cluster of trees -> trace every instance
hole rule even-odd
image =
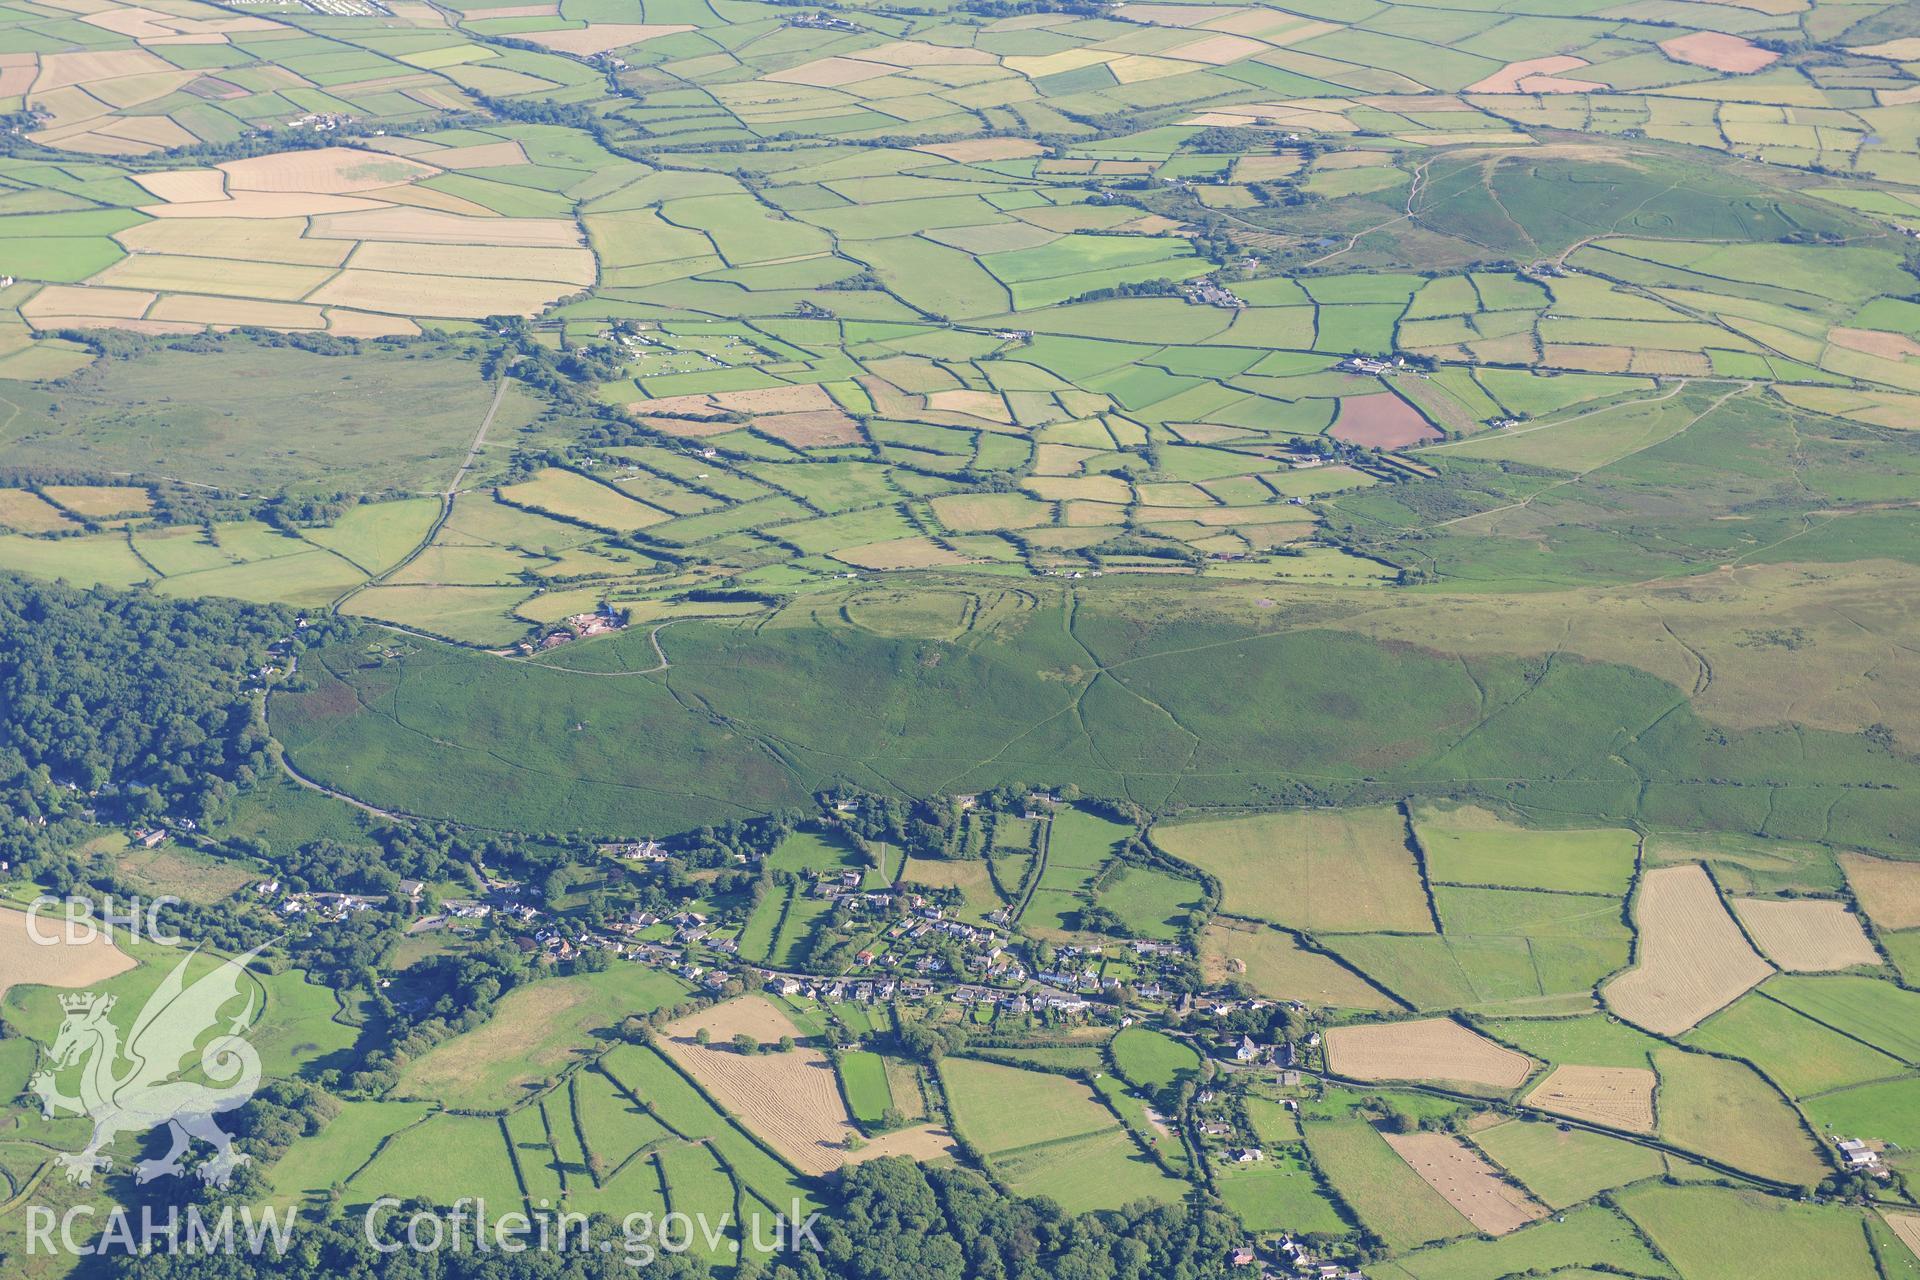
[[[1069,1216],[1050,1201],[1009,1198],[973,1171],[957,1168],[926,1168],[892,1156],[857,1165],[845,1171],[827,1194],[825,1210],[812,1228],[817,1250],[804,1237],[769,1265],[744,1264],[763,1280],[1216,1280],[1235,1275],[1229,1253],[1243,1238],[1231,1219],[1214,1207],[1140,1204],[1115,1212]],[[611,1280],[636,1274],[621,1246],[621,1224],[599,1218],[587,1238],[614,1243],[614,1248],[575,1247],[513,1254],[448,1249],[432,1252],[376,1250],[358,1215],[298,1227],[285,1254],[113,1256],[100,1269],[115,1280],[304,1280],[312,1276],[354,1277],[358,1280]],[[705,1263],[687,1254],[661,1253],[643,1272],[663,1280],[705,1280],[711,1273]],[[404,1224],[413,1204],[395,1212],[387,1221]]]
[[[389,989],[375,984],[372,994],[387,1035],[386,1044],[368,1054],[360,1068],[338,1082],[346,1091],[363,1096],[378,1096],[391,1089],[409,1063],[438,1044],[484,1023],[498,999],[533,975],[529,957],[511,944],[497,943],[466,952],[433,956],[406,968]]]
[[[268,524],[283,530],[330,526],[350,511],[368,500],[366,495],[336,493],[331,495],[278,495],[263,502],[258,510],[259,517]]]
[[[1070,304],[1119,298],[1179,296],[1184,290],[1186,282],[1163,278],[1127,283],[1086,291],[1066,300]]]
[[[815,797],[823,808],[835,809],[844,827],[858,842],[900,845],[913,857],[947,859],[975,857],[979,853],[961,839],[963,811],[955,797],[943,795],[918,800],[873,793],[844,785]],[[997,815],[1022,813],[1034,788],[1018,781],[1006,783],[975,796],[974,814],[989,821]],[[1078,786],[1068,784],[1054,793],[1065,804],[1082,800]]]
[[[968,1043],[969,1033],[964,1026],[923,1019],[904,1023],[893,1038],[896,1049],[906,1056],[933,1065],[948,1055],[964,1050]]]
[[[294,331],[287,332],[242,326],[221,334],[153,335],[113,329],[58,329],[50,335],[85,346],[97,356],[108,359],[131,359],[162,351],[197,353],[223,350],[229,344],[244,342],[278,348],[292,348],[327,357],[356,355],[364,351],[367,341],[393,345],[422,339],[390,338],[366,340],[318,332]],[[266,151],[289,149],[281,145]],[[333,145],[326,141],[316,145]]]
[[[268,733],[245,686],[277,640],[290,639],[294,648],[346,633],[347,623],[320,619],[300,631],[293,611],[216,599],[172,601],[141,593],[73,589],[64,585],[0,577],[0,857],[25,864],[79,840],[94,823],[189,819],[202,826],[268,768]]]
[[[1039,1280],[1064,1276],[1084,1280],[1211,1280],[1232,1275],[1229,1251],[1242,1241],[1237,1227],[1222,1212],[1206,1207],[1140,1205],[1115,1213],[1068,1216],[1047,1200],[1016,1200],[997,1191],[979,1175],[959,1168],[924,1169],[903,1159],[886,1158],[855,1166],[844,1174],[817,1234],[823,1248],[786,1257],[772,1269],[772,1280],[986,1280]]]

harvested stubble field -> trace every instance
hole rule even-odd
[[[1643,879],[1636,912],[1640,940],[1634,968],[1601,988],[1606,1002],[1620,1017],[1659,1034],[1674,1035],[1684,1032],[1770,975],[1773,970],[1750,946],[1727,911],[1706,871],[1696,864],[1650,870]]]
[[[1895,1235],[1916,1257],[1920,1257],[1920,1214],[1882,1210],[1882,1217]]]
[[[1421,1178],[1476,1227],[1489,1235],[1504,1235],[1546,1215],[1546,1210],[1519,1188],[1505,1181],[1485,1158],[1452,1135],[1434,1132],[1382,1135],[1387,1143]]]
[[[1882,961],[1854,914],[1841,902],[1815,899],[1736,899],[1734,905],[1740,921],[1768,959],[1790,972],[1824,972],[1859,966],[1878,966]]]
[[[1655,1075],[1651,1069],[1567,1064],[1558,1067],[1525,1096],[1525,1103],[1560,1115],[1637,1132],[1652,1133],[1655,1127],[1654,1106]]]
[[[1509,1090],[1521,1085],[1534,1066],[1526,1056],[1506,1048],[1447,1018],[1338,1027],[1327,1032],[1326,1040],[1329,1068],[1342,1075],[1359,1080],[1417,1080],[1452,1081]]]
[[[740,1053],[730,1041],[742,1033],[764,1043],[801,1034],[786,1013],[761,996],[744,996],[668,1024],[661,1048],[725,1109],[802,1172],[812,1176],[824,1175],[846,1164],[894,1154],[929,1161],[952,1153],[952,1139],[944,1130],[926,1126],[902,1130],[871,1140],[856,1153],[849,1153],[845,1143],[859,1132],[848,1114],[832,1064],[818,1051],[801,1045],[788,1052]],[[693,1038],[702,1027],[710,1033],[711,1043],[702,1047]]]
[[[1920,927],[1920,861],[1899,861],[1843,852],[1839,858],[1848,881],[1869,918],[1882,929],[1896,930]]]
[[[62,921],[45,918],[32,928],[27,913],[0,907],[0,998],[13,987],[39,985],[62,988],[86,988],[134,968],[134,960],[100,937],[84,942],[45,944],[34,937],[36,927],[42,938],[61,931]]]

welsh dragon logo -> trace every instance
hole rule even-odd
[[[233,1149],[231,1137],[216,1124],[216,1116],[238,1109],[252,1098],[262,1080],[258,1053],[242,1036],[255,1017],[255,990],[249,983],[245,1009],[199,1051],[199,1074],[207,1083],[179,1079],[183,1062],[221,1022],[221,1011],[240,996],[246,966],[260,949],[232,959],[189,986],[185,980],[191,953],[176,965],[145,1004],[122,1042],[120,1030],[108,1019],[116,998],[89,992],[59,997],[66,1016],[51,1051],[52,1070],[39,1071],[30,1084],[49,1118],[63,1112],[87,1116],[94,1125],[85,1149],[57,1157],[70,1182],[90,1186],[94,1173],[111,1168],[112,1161],[100,1153],[122,1134],[142,1134],[164,1125],[171,1129],[171,1149],[162,1157],[135,1163],[138,1182],[184,1173],[182,1159],[196,1139],[214,1148],[214,1156],[196,1171],[208,1183],[224,1188],[249,1157]],[[62,1094],[55,1074],[79,1068],[78,1097]]]

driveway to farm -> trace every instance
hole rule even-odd
[[[591,671],[562,666],[534,659],[526,659],[527,665],[571,674],[607,678],[622,678],[657,674],[670,668],[672,664],[666,655],[658,639],[660,632],[677,621],[685,621],[689,618],[674,618],[657,624],[648,632],[648,640],[657,659],[655,666],[641,670],[611,671]],[[500,656],[510,656],[512,650],[494,651]]]

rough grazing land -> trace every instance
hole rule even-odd
[[[1326,1038],[1329,1067],[1339,1074],[1362,1080],[1427,1080],[1464,1082],[1511,1090],[1523,1082],[1533,1066],[1530,1060],[1446,1018],[1417,1021],[1342,1027],[1329,1031]]]
[[[1734,905],[1740,920],[1765,955],[1783,969],[1796,972],[1836,971],[1858,965],[1877,966],[1881,960],[1861,926],[1858,918],[1840,902],[1809,899],[1789,900],[1737,899]]]
[[[1482,1231],[1498,1237],[1545,1216],[1546,1210],[1520,1189],[1506,1182],[1482,1156],[1451,1135],[1440,1133],[1383,1134],[1388,1145],[1445,1200]]]
[[[1691,865],[1652,870],[1644,877],[1638,903],[1639,948],[1635,967],[1602,989],[1607,1004],[1622,1018],[1660,1034],[1677,1036],[1767,977],[1773,970],[1746,942],[1702,867]]]
[[[1529,1105],[1573,1118],[1644,1133],[1654,1132],[1654,1090],[1658,1079],[1650,1069],[1569,1064],[1558,1067],[1523,1099]]]

